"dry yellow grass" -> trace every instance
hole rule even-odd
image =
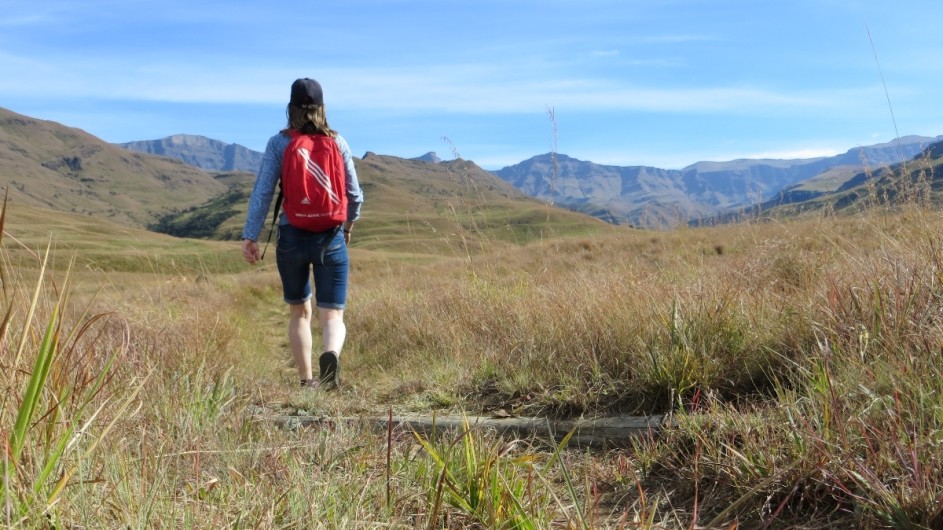
[[[943,287],[943,221],[936,211],[909,208],[898,212],[655,232],[627,230],[594,236],[549,239],[522,246],[480,244],[473,252],[453,240],[454,252],[422,256],[355,249],[341,393],[304,393],[296,389],[284,339],[285,316],[272,263],[239,272],[203,267],[164,274],[159,268],[118,274],[87,271],[71,291],[63,317],[61,351],[85,352],[56,368],[65,374],[77,361],[116,354],[109,382],[83,409],[70,408],[52,385],[43,393],[41,410],[75,413],[36,415],[29,429],[36,448],[23,460],[4,459],[3,521],[10,526],[113,527],[401,527],[584,527],[669,528],[797,525],[874,528],[940,525],[943,488],[939,444],[943,437]],[[510,446],[481,434],[432,441],[427,447],[403,432],[391,437],[340,422],[332,429],[284,430],[252,418],[261,410],[335,416],[384,413],[390,406],[397,412],[450,409],[477,412],[501,408],[520,414],[590,415],[617,412],[672,412],[678,425],[628,451],[556,454],[526,440]],[[19,250],[13,268],[9,238],[4,238],[4,299],[10,324],[3,333],[2,432],[9,433],[33,359],[12,366],[10,345],[24,340],[36,352],[64,271],[47,272],[35,320],[26,325],[26,306],[36,274]],[[37,471],[57,433],[88,424],[45,480]],[[494,497],[475,497],[482,486]]]

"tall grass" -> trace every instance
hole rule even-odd
[[[18,249],[15,268],[8,257],[9,236],[2,240],[0,347],[2,351],[3,523],[10,527],[455,528],[938,528],[943,522],[943,399],[943,219],[923,200],[895,209],[877,200],[868,212],[661,232],[628,230],[593,236],[547,235],[512,251],[488,238],[450,239],[451,252],[419,258],[355,249],[341,393],[321,394],[297,390],[284,338],[286,317],[273,264],[238,274],[206,266],[198,278],[156,268],[118,275],[68,274],[68,267],[45,268],[52,252]],[[511,440],[469,429],[424,438],[394,427],[378,432],[348,418],[383,416],[392,408],[402,411],[559,416],[666,413],[672,418],[660,432],[636,439],[629,449],[586,451],[535,439]],[[279,428],[269,417],[302,414],[322,416],[320,427]],[[471,229],[486,222],[475,212]]]
[[[3,285],[4,310],[0,330],[0,347],[5,362],[0,377],[4,393],[0,406],[0,423],[4,428],[3,480],[0,486],[0,504],[3,508],[3,521],[10,527],[26,522],[31,524],[43,519],[56,520],[56,505],[75,477],[81,475],[104,437],[114,428],[117,418],[103,412],[108,404],[120,414],[126,411],[134,395],[123,398],[114,396],[108,389],[113,365],[124,353],[125,340],[101,349],[89,350],[84,347],[109,316],[82,314],[69,323],[69,281],[68,273],[60,286],[46,277],[50,253],[48,246],[38,267],[33,293],[23,300],[20,295],[27,295],[25,280],[17,272],[11,271],[4,255],[0,255],[0,279]],[[6,209],[4,200],[4,210],[0,217],[0,235],[3,231]]]
[[[409,278],[394,271],[373,271],[354,295],[358,305],[351,328],[364,365],[383,369],[360,390],[406,408],[445,404],[479,412],[502,409],[519,414],[673,413],[679,427],[640,444],[625,457],[635,483],[609,477],[603,504],[631,501],[618,518],[668,526],[781,527],[808,520],[837,527],[936,528],[943,523],[943,490],[939,446],[943,425],[940,379],[943,346],[940,217],[929,205],[928,166],[920,178],[900,177],[880,185],[907,199],[902,204],[887,196],[862,213],[660,233],[628,232],[619,236],[552,240],[533,244],[523,253],[478,254],[460,262],[430,266]],[[648,501],[670,497],[672,509],[652,508]],[[443,397],[444,381],[456,390]],[[418,364],[428,368],[418,374],[409,370]]]

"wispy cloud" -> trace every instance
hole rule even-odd
[[[11,28],[38,26],[48,19],[41,15],[33,13],[19,16],[8,16],[0,19],[0,27]]]
[[[322,79],[331,107],[371,110],[484,114],[512,114],[540,112],[548,105],[572,110],[654,112],[782,112],[788,109],[816,109],[839,108],[865,93],[867,89],[836,91],[783,91],[769,88],[745,86],[723,86],[679,87],[624,83],[598,78],[549,76],[547,71],[524,71],[518,68],[483,64],[450,65],[408,68],[290,67],[227,64],[211,69],[202,64],[143,62],[131,59],[75,61],[56,64],[5,54],[0,56],[0,70],[13,74],[0,78],[0,89],[4,93],[36,98],[59,96],[62,86],[68,86],[72,98],[139,100],[190,103],[283,104],[286,97],[286,87],[300,70]]]
[[[900,133],[939,134],[940,114],[934,91],[943,68],[933,59],[940,50],[932,25],[943,10],[943,3],[920,2],[919,8],[879,3],[805,1],[787,10],[760,2],[716,5],[702,0],[666,0],[644,3],[617,0],[592,0],[591,7],[563,0],[522,0],[518,2],[446,2],[433,5],[417,0],[327,0],[312,12],[309,3],[290,0],[279,11],[249,1],[170,3],[158,10],[142,10],[139,0],[48,0],[37,4],[9,2],[0,26],[0,105],[25,109],[81,127],[91,123],[100,136],[117,139],[154,138],[165,132],[194,132],[263,147],[268,129],[279,126],[292,79],[307,75],[322,80],[331,112],[360,146],[380,151],[421,154],[444,133],[456,138],[465,156],[493,166],[550,148],[538,123],[549,105],[561,116],[561,151],[603,163],[676,167],[700,160],[757,157],[793,158],[832,153],[809,139],[814,136],[847,137],[892,127],[884,92],[856,17],[863,9],[870,16]],[[219,116],[237,116],[247,131],[259,130],[259,139],[234,138],[236,126],[221,123]],[[315,35],[307,40],[286,29],[285,12],[293,13],[292,25]],[[351,33],[343,24],[324,24],[323,19],[355,21],[359,30]],[[506,133],[491,145],[476,145],[480,138],[493,139],[497,130]],[[800,25],[806,32],[801,40],[787,30]],[[846,149],[855,144],[829,141],[822,144]],[[731,22],[734,8],[741,23]]]
[[[643,35],[633,39],[637,42],[648,44],[680,44],[700,42],[709,42],[723,40],[715,35],[697,34],[662,34],[660,35],[651,35],[647,36]]]
[[[666,169],[682,169],[698,162],[711,161],[719,162],[746,159],[761,160],[788,160],[805,159],[834,156],[844,152],[849,148],[839,149],[828,147],[813,147],[790,150],[755,152],[679,151],[667,153],[655,153],[648,151],[636,152],[624,151],[620,152],[604,151],[581,151],[577,153],[578,157],[603,165],[626,166],[648,166]]]
[[[806,148],[802,149],[774,151],[769,151],[747,154],[735,157],[745,159],[767,159],[782,160],[805,159],[834,156],[842,153],[848,149],[842,150],[832,148]]]
[[[623,83],[591,77],[559,79],[490,69],[485,66],[470,65],[466,67],[433,68],[411,71],[338,69],[325,72],[335,86],[335,105],[381,109],[401,109],[472,113],[531,113],[542,110],[548,105],[571,110],[597,111],[737,113],[756,113],[779,114],[797,109],[827,110],[848,108],[855,101],[872,94],[872,87],[831,90],[787,90],[749,86],[709,86],[691,87],[659,86],[655,83]]]

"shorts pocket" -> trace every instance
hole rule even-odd
[[[280,252],[292,252],[298,249],[300,243],[300,239],[291,226],[280,226],[279,229],[278,238],[276,246],[276,250]]]
[[[343,239],[340,239],[340,241],[334,240],[336,241],[332,241],[328,247],[328,252],[334,252],[338,251],[345,246],[345,243]]]

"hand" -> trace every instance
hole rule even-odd
[[[349,245],[351,236],[351,232],[347,230],[343,230],[343,234],[346,246],[347,245]]]
[[[251,264],[255,264],[261,257],[259,248],[256,242],[245,238],[242,242],[242,252],[245,260]]]

